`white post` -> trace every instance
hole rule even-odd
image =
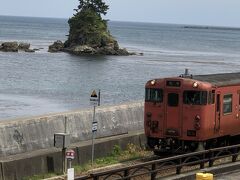
[[[95,131],[92,130],[92,157],[91,164],[93,167],[94,153],[94,141],[95,135]],[[97,107],[94,106],[93,115],[93,117],[92,126],[95,121],[95,108]]]
[[[66,174],[67,169],[66,156],[66,152],[67,148],[64,147],[62,150],[62,166],[63,174]],[[65,115],[64,122],[64,132],[66,135],[67,131],[67,118]]]

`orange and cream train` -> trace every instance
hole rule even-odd
[[[212,75],[197,75],[195,76],[189,75],[187,69],[184,75],[177,77],[166,78],[158,79],[154,79],[147,82],[145,88],[144,123],[145,132],[148,146],[157,154],[165,152],[172,153],[182,153],[206,149],[239,143],[240,139],[240,73],[210,74]]]

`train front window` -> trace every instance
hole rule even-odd
[[[147,101],[158,102],[162,102],[163,100],[163,90],[161,89],[154,89],[146,88],[145,96],[145,100]]]
[[[175,93],[169,93],[168,96],[168,106],[173,106],[171,107],[178,106],[178,100],[179,102],[178,98],[179,100],[179,95]]]
[[[209,91],[208,96],[208,104],[214,104],[215,102],[215,90],[211,90],[213,91]]]
[[[207,103],[207,91],[184,91],[183,96],[183,102],[184,104],[199,105],[206,105]]]

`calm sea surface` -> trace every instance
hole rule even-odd
[[[121,47],[125,47],[131,51],[142,52],[145,56],[132,56],[124,57],[110,56],[80,57],[71,55],[64,53],[58,53],[52,54],[47,52],[48,46],[56,40],[65,40],[68,33],[67,19],[13,17],[0,16],[0,42],[7,41],[21,41],[31,43],[33,48],[44,48],[35,53],[6,53],[0,52],[0,119],[7,119],[65,111],[82,108],[89,107],[89,98],[90,94],[93,89],[101,89],[102,101],[103,105],[142,100],[144,99],[144,86],[146,81],[152,78],[171,76],[177,76],[184,72],[184,68],[189,68],[191,73],[196,74],[202,74],[228,72],[237,72],[240,68],[240,30],[229,28],[184,28],[184,25],[153,24],[147,23],[113,22],[109,22],[109,27],[111,32],[118,41]]]

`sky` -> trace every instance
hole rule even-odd
[[[111,20],[123,21],[146,22],[168,23],[175,24],[187,24],[202,25],[223,26],[240,27],[240,0],[104,0],[109,6],[110,10],[105,18]],[[0,15],[24,16],[43,17],[47,17],[68,18],[72,16],[74,12],[73,9],[78,7],[79,0],[0,0]]]

